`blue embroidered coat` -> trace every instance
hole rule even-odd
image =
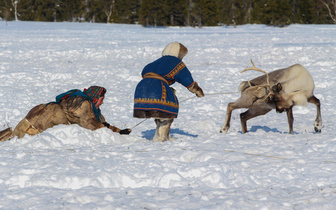
[[[162,57],[144,67],[142,74],[143,79],[139,82],[137,86],[135,91],[134,102],[134,110],[152,111],[156,111],[163,112],[167,114],[172,115],[176,118],[178,114],[179,107],[179,103],[177,98],[169,86],[176,81],[180,83],[187,88],[191,86],[194,82],[194,81],[190,72],[185,65],[179,58],[172,56],[162,56]]]

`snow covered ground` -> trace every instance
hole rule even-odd
[[[110,123],[120,128],[131,128],[141,121],[132,117],[133,97],[135,86],[141,80],[140,72],[145,65],[160,57],[162,49],[171,41],[179,41],[189,48],[189,53],[184,60],[194,77],[207,95],[203,98],[194,98],[181,102],[179,116],[173,123],[172,134],[177,141],[158,143],[152,141],[156,125],[151,118],[134,128],[130,136],[121,136],[105,128],[95,131],[87,130],[76,125],[58,125],[38,135],[0,143],[0,209],[334,209],[336,205],[336,137],[335,120],[336,56],[336,25],[294,25],[284,28],[277,28],[260,25],[247,25],[236,28],[228,27],[186,28],[173,27],[167,28],[145,28],[135,25],[72,23],[12,22],[0,22],[0,130],[10,126],[14,128],[33,106],[52,101],[58,94],[74,88],[82,89],[94,85],[104,86],[108,91],[101,111]],[[227,104],[238,98],[237,89],[240,82],[262,74],[252,71],[241,74],[241,70],[251,66],[250,59],[261,69],[269,71],[299,63],[309,70],[315,81],[315,95],[321,100],[322,106],[323,129],[321,134],[314,133],[313,126],[316,113],[315,106],[294,108],[294,135],[289,135],[286,114],[278,114],[273,111],[266,115],[248,121],[249,133],[242,135],[238,114],[246,110],[237,110],[233,112],[230,131],[226,134],[218,133],[224,122]],[[179,84],[173,85],[180,101],[195,96]]]

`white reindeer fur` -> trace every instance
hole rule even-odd
[[[303,106],[307,106],[307,99],[313,95],[313,92],[315,87],[314,82],[310,74],[307,70],[306,68],[299,64],[296,64],[292,66],[283,70],[285,73],[281,79],[280,77],[278,82],[280,82],[281,83],[283,92],[282,95],[285,100],[290,103],[292,101],[294,105]]]
[[[270,86],[276,85],[276,84],[280,83],[282,87],[282,91],[281,94],[284,100],[285,100],[290,104],[301,106],[307,106],[307,99],[312,96],[315,87],[314,82],[310,74],[305,67],[299,64],[295,64],[287,68],[282,69],[273,71],[269,73]],[[251,80],[254,85],[266,84],[266,76],[264,75]],[[249,83],[246,81],[242,81],[238,88],[241,93]]]

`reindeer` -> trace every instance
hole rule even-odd
[[[321,132],[322,125],[322,121],[320,109],[320,100],[313,95],[314,87],[315,87],[314,82],[309,72],[302,65],[298,64],[282,69],[273,71],[269,73],[255,67],[254,63],[251,61],[253,67],[245,69],[241,73],[249,70],[253,70],[261,72],[265,74],[250,81],[242,81],[238,88],[241,93],[241,97],[234,102],[229,103],[227,107],[226,122],[222,127],[220,132],[227,133],[230,127],[230,120],[232,111],[236,109],[247,108],[248,110],[240,115],[242,129],[242,133],[247,133],[247,127],[246,123],[248,120],[258,116],[263,115],[275,108],[279,114],[286,110],[289,127],[289,133],[293,135],[293,106],[308,106],[307,102],[314,104],[317,110],[317,113],[314,125],[315,132]]]

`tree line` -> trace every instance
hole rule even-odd
[[[336,0],[231,0],[128,0],[0,0],[0,19],[5,20],[40,21],[50,21],[57,22],[61,21],[78,22],[114,23],[139,24],[149,27],[170,26],[191,26],[196,27],[226,25],[257,24],[264,24],[276,26],[284,26],[295,23],[304,24],[329,24],[336,23]]]

